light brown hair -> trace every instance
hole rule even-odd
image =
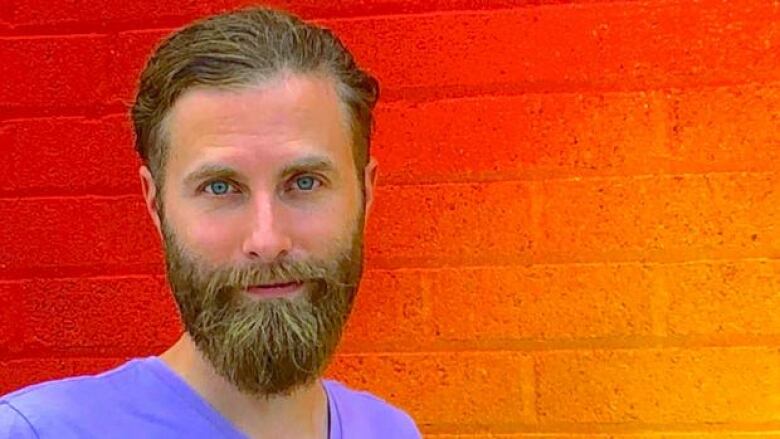
[[[337,92],[345,109],[353,141],[353,154],[358,175],[363,186],[363,169],[367,163],[370,152],[370,139],[373,121],[372,112],[378,98],[379,88],[377,80],[359,67],[343,43],[328,29],[307,23],[289,13],[265,7],[251,7],[199,20],[163,39],[152,55],[141,75],[137,95],[131,112],[136,138],[135,147],[145,165],[149,167],[159,194],[162,189],[169,146],[166,141],[165,118],[178,97],[188,89],[199,87],[233,89],[255,84],[283,72],[324,74],[334,80]]]

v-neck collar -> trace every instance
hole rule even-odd
[[[237,438],[248,439],[246,435],[238,429],[212,406],[161,359],[156,355],[141,359],[157,377],[160,381],[181,398],[183,402],[190,406],[207,419],[220,431],[228,432]],[[341,422],[336,402],[328,380],[321,380],[327,399],[329,425],[328,439],[341,439]]]

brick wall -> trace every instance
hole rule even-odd
[[[767,0],[711,1],[377,0],[276,2],[335,29],[383,85],[374,151],[380,162],[380,186],[367,237],[367,273],[354,315],[330,375],[376,393],[407,409],[430,438],[780,438],[780,2]],[[145,57],[160,36],[196,17],[246,3],[230,0],[179,2],[95,0],[4,0],[0,5],[0,149],[0,394],[43,379],[102,370],[134,356],[158,353],[175,340],[179,327],[164,278],[161,249],[143,206],[126,110]]]

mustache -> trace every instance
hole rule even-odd
[[[333,260],[329,261],[324,261],[312,259],[304,260],[281,259],[268,264],[253,264],[238,266],[219,267],[210,274],[207,288],[211,291],[225,288],[233,290],[243,290],[256,285],[284,284],[299,282],[324,282],[334,286],[343,287],[353,287],[357,284],[353,282],[345,282],[339,275],[339,266],[334,264]],[[348,255],[344,255],[347,262],[352,262]]]

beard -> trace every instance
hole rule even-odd
[[[362,209],[349,236],[334,243],[332,254],[323,259],[311,258],[304,260],[279,259],[269,264],[259,265],[212,267],[183,247],[174,230],[162,219],[168,278],[185,328],[199,350],[219,375],[244,393],[263,398],[289,394],[301,387],[312,384],[324,372],[340,340],[343,328],[351,311],[362,273],[363,229],[364,216]],[[305,281],[296,296],[253,299],[244,292],[251,285],[284,283],[298,280]]]

